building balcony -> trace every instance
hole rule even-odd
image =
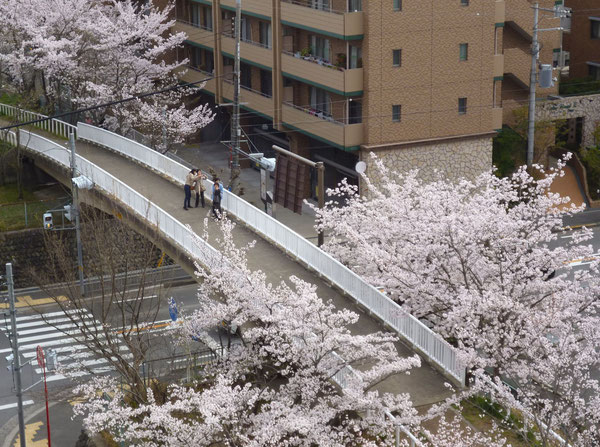
[[[296,80],[323,88],[343,96],[358,96],[362,95],[363,89],[363,69],[359,68],[346,70],[324,62],[317,58],[303,57],[298,53],[294,54],[284,52],[281,57],[282,69],[283,75]]]
[[[240,93],[240,102],[244,103],[241,107],[252,112],[272,120],[274,108],[272,97],[255,90],[241,86]],[[224,99],[231,102],[234,96],[234,85],[230,80],[224,79],[223,86],[223,95]]]
[[[504,73],[504,55],[502,54],[496,54],[495,56],[494,54],[493,67],[493,77],[495,78],[502,77]]]
[[[242,61],[267,69],[272,69],[273,63],[273,58],[272,49],[267,47],[264,45],[257,42],[245,41],[240,41],[240,57]],[[233,58],[235,54],[235,40],[232,35],[224,33],[222,39],[222,52]]]
[[[504,50],[504,73],[512,75],[515,81],[520,85],[527,87],[529,83],[531,67],[531,55],[523,49],[519,48],[508,48]]]
[[[200,25],[187,22],[178,19],[173,26],[173,32],[184,32],[187,36],[187,41],[195,44],[204,48],[210,49],[214,49],[214,36],[213,31],[204,28]]]
[[[272,4],[270,1],[260,0],[242,0],[242,12],[246,14],[260,18],[264,20],[271,20],[272,10]],[[236,0],[221,0],[220,2],[221,8],[232,11],[236,11]]]
[[[285,0],[281,2],[281,12],[282,24],[307,30],[328,36],[344,40],[357,40],[363,38],[364,30],[364,12],[349,12],[329,10],[324,10],[312,8],[310,2],[294,0]]]
[[[314,113],[307,109],[302,108],[289,103],[282,104],[282,125],[301,132],[311,137],[344,150],[357,150],[363,142],[363,124],[345,124],[335,120],[330,117],[325,117],[320,114]]]
[[[209,73],[193,67],[188,66],[180,70],[178,76],[183,82],[196,82],[214,76],[212,73]],[[215,96],[216,90],[216,79],[211,79],[205,82],[207,83],[201,89]],[[199,84],[198,87],[202,87]]]

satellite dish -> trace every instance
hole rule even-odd
[[[366,172],[367,166],[365,162],[363,161],[359,161],[355,166],[355,170],[360,174],[362,174]]]

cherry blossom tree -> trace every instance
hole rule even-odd
[[[393,445],[395,424],[417,424],[417,414],[407,394],[378,393],[376,386],[389,375],[406,373],[420,364],[418,356],[400,359],[394,344],[396,337],[386,333],[352,335],[348,328],[358,320],[358,314],[345,309],[339,310],[317,296],[315,286],[294,277],[275,285],[267,283],[264,272],[247,269],[246,254],[253,244],[242,248],[234,246],[232,232],[234,224],[224,219],[222,224],[223,236],[219,241],[222,254],[212,262],[210,272],[198,265],[198,274],[202,280],[199,290],[199,308],[183,318],[182,337],[202,341],[220,354],[217,361],[205,367],[198,382],[188,386],[171,385],[169,397],[163,402],[158,402],[150,391],[148,403],[133,407],[122,404],[127,395],[109,378],[99,379],[80,387],[88,401],[76,407],[76,413],[85,416],[85,426],[92,432],[109,430],[116,439],[145,446],[200,446],[219,445],[242,446],[310,446],[317,445],[340,446],[355,445],[372,446]],[[225,321],[230,329],[239,328],[237,337],[218,343],[210,334]],[[387,411],[396,414],[395,422],[386,417]],[[107,392],[111,397],[97,395],[100,390]]]
[[[389,295],[415,316],[426,321],[460,350],[472,367],[473,387],[481,383],[480,391],[491,393],[509,407],[519,408],[526,421],[524,429],[543,439],[545,445],[553,445],[546,434],[552,431],[564,433],[578,445],[591,445],[586,440],[598,438],[598,395],[598,381],[589,374],[600,370],[598,359],[599,339],[595,332],[600,325],[598,309],[599,285],[597,264],[592,263],[589,269],[574,271],[568,261],[590,257],[594,250],[585,243],[592,235],[584,229],[562,244],[557,243],[564,213],[557,206],[569,202],[548,189],[563,167],[546,173],[538,171],[535,179],[522,167],[511,178],[498,178],[491,172],[483,174],[473,181],[450,182],[440,177],[429,183],[419,179],[417,171],[403,174],[390,171],[373,156],[369,173],[378,183],[364,177],[367,198],[358,194],[357,188],[344,182],[330,193],[347,202],[341,207],[331,201],[322,212],[317,210],[319,226],[331,236],[324,248],[376,286],[382,286]],[[500,386],[503,380],[512,383],[517,390]]]
[[[51,112],[97,105],[123,99],[177,84],[176,72],[181,70],[187,61],[173,61],[175,51],[187,37],[182,33],[170,33],[173,21],[168,18],[173,5],[160,9],[129,0],[7,0],[0,5],[0,68],[23,93],[37,88]],[[134,127],[166,135],[173,143],[178,143],[210,122],[214,116],[205,105],[190,110],[182,105],[185,97],[194,91],[188,88],[174,90],[142,100],[112,106],[92,112],[89,116],[109,129],[125,134]]]

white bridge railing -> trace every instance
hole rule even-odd
[[[34,126],[59,136],[63,138],[68,139],[70,132],[77,132],[77,127],[60,120],[54,119],[49,119],[47,120],[32,124]],[[21,109],[13,106],[2,104],[0,102],[0,115],[16,118],[21,122],[25,122],[48,118],[48,116],[41,114]]]
[[[104,193],[125,205],[141,218],[154,225],[182,250],[210,270],[211,266],[224,263],[221,253],[204,240],[196,235],[192,230],[142,195],[103,169],[83,157],[76,155],[76,167],[78,172],[93,181],[94,186],[104,191]],[[34,151],[60,165],[70,167],[70,152],[67,147],[30,132],[20,130],[20,139],[28,150]],[[399,445],[400,433],[407,437],[411,447],[423,446],[416,437],[402,425],[396,424],[396,445]],[[333,378],[343,391],[347,386],[347,377],[355,373],[351,366],[345,365]],[[0,139],[16,145],[16,136],[14,131],[4,135],[0,134]],[[396,420],[392,414],[386,414],[392,420]],[[333,355],[341,358],[334,351]]]
[[[465,385],[466,368],[451,345],[413,316],[403,311],[401,307],[328,254],[292,230],[254,206],[226,190],[221,207],[268,240],[282,247],[289,253],[315,270],[363,306],[370,312],[398,333],[401,338],[422,354],[432,363],[438,366],[461,385]],[[90,125],[78,123],[78,138],[103,146],[135,161],[167,177],[181,186],[189,169],[177,162],[141,144],[111,132]],[[205,179],[205,186],[209,192],[213,182]]]

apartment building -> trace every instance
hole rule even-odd
[[[314,160],[326,162],[326,185],[331,186],[344,177],[356,182],[355,163],[374,152],[390,167],[401,170],[419,168],[427,179],[438,169],[452,178],[475,175],[490,168],[492,163],[492,138],[503,123],[503,101],[515,108],[526,96],[530,68],[529,50],[533,17],[530,1],[524,0],[242,0],[241,99],[243,106],[242,125],[249,137],[261,148],[275,142]],[[211,77],[203,91],[218,104],[233,101],[232,71],[235,44],[232,26],[236,0],[177,0],[175,29],[189,36],[180,56],[189,58],[189,70],[181,77],[188,82]],[[552,54],[553,44],[543,46],[542,58]]]
[[[569,78],[576,79],[590,77],[596,80],[600,80],[600,3],[596,0],[565,0],[565,5],[573,10],[572,16],[571,31],[564,36],[564,48],[570,53],[569,74]]]

